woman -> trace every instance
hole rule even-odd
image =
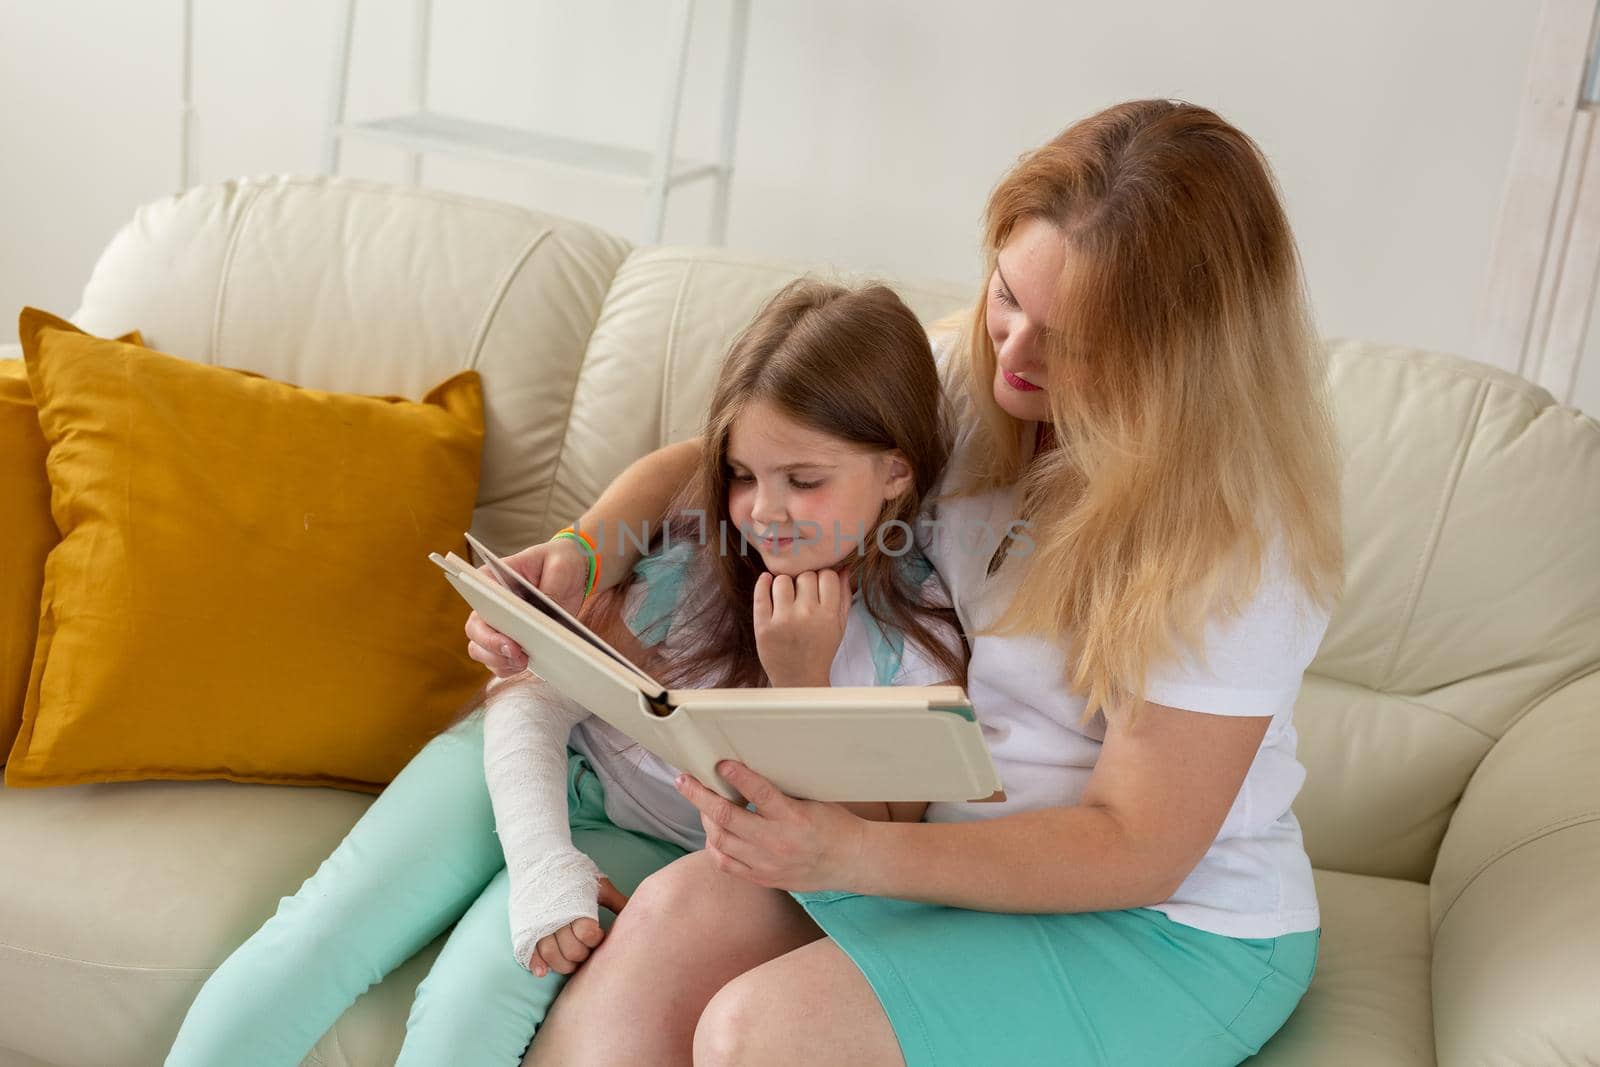
[[[834,806],[788,798],[740,764],[718,768],[755,806],[739,809],[690,779],[679,787],[702,813],[708,848],[645,879],[607,940],[572,981],[535,1042],[531,1062],[966,1064],[1067,1062],[1234,1063],[1252,1054],[1287,1018],[1312,978],[1319,924],[1310,868],[1290,805],[1303,779],[1290,715],[1301,677],[1323,635],[1342,572],[1335,445],[1295,245],[1263,155],[1246,136],[1204,108],[1161,100],[1123,103],[1082,121],[1018,162],[987,205],[987,286],[963,335],[945,344],[951,397],[961,406],[957,453],[928,526],[927,552],[949,587],[972,647],[968,687],[1008,795],[1004,804],[931,805],[925,824],[869,825]],[[578,525],[599,531],[656,514],[693,465],[697,444],[661,450],[628,470]],[[522,566],[554,595],[572,596],[573,553],[553,544],[525,551]],[[517,648],[473,618],[470,653],[497,673],[524,667]],[[1026,522],[1026,538],[1004,538],[1014,519]]]

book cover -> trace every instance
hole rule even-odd
[[[469,534],[469,542],[500,581],[493,581],[452,554],[429,557],[487,623],[519,643],[528,654],[531,671],[670,765],[692,774],[730,800],[740,796],[714,771],[723,759],[741,760],[791,796],[830,801],[918,801],[1003,800],[1001,786],[967,695],[957,686],[753,689],[667,689],[525,579]]]

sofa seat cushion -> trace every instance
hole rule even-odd
[[[0,939],[0,1067],[38,1062],[75,1067],[160,1065],[189,1005],[212,970],[315,870],[364,811],[372,798],[347,791],[210,781],[101,784],[34,790],[0,789]],[[393,1063],[414,992],[440,945],[430,946],[360,999],[319,1044],[307,1063],[335,1067]]]
[[[1343,1067],[1348,1064],[1431,1065],[1435,1064],[1431,996],[1431,954],[1428,886],[1417,882],[1318,870],[1315,877],[1323,924],[1318,965],[1311,987],[1289,1022],[1248,1063],[1262,1067],[1281,1065]]]
[[[0,791],[0,849],[10,868],[0,879],[0,1053],[0,1067],[34,1064],[129,1066],[160,1063],[193,997],[212,970],[309,876],[365,810],[370,798],[347,791],[216,782],[151,782]],[[1324,924],[1319,966],[1312,988],[1287,1026],[1251,1062],[1263,1064],[1433,1063],[1427,889],[1418,882],[1318,871],[1316,877]],[[306,1062],[317,1067],[355,1067],[391,1063],[398,1052],[414,990],[440,947],[434,943],[362,997],[321,1041]]]

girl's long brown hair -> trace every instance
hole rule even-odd
[[[1067,646],[1065,681],[1088,700],[1085,713],[1134,711],[1141,702],[1147,668],[1172,652],[1178,639],[1193,647],[1209,615],[1234,612],[1256,587],[1269,539],[1281,535],[1292,574],[1317,602],[1330,607],[1340,589],[1342,566],[1336,437],[1324,391],[1322,353],[1305,294],[1298,252],[1267,162],[1255,143],[1212,111],[1182,102],[1144,99],[1115,106],[1082,120],[1023,158],[992,192],[986,215],[985,251],[990,278],[999,252],[1020,222],[1042,218],[1060,229],[1067,256],[1051,309],[1046,345],[1049,415],[1058,446],[1024,467],[1020,425],[993,400],[996,355],[986,324],[987,293],[981,293],[964,339],[963,388],[981,422],[962,488],[967,492],[1019,483],[1035,544],[1019,591],[992,631],[1050,636]]]
[[[873,617],[931,655],[952,681],[965,685],[966,658],[954,609],[927,602],[900,562],[905,553],[916,552],[912,534],[924,499],[939,481],[950,451],[950,418],[926,333],[916,317],[891,289],[876,284],[853,288],[802,277],[779,290],[734,341],[720,369],[702,432],[702,461],[696,476],[679,493],[651,550],[664,540],[696,546],[671,626],[687,635],[674,641],[670,659],[641,646],[621,617],[634,574],[586,602],[578,617],[669,688],[769,686],[756,649],[753,613],[754,585],[765,567],[757,551],[744,543],[728,511],[728,439],[734,422],[749,405],[763,401],[808,428],[872,451],[898,450],[912,470],[912,484],[901,496],[886,503],[853,559],[852,581]]]

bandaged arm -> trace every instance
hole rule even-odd
[[[568,738],[573,727],[589,714],[540,680],[525,675],[492,684],[486,703],[484,727],[485,775],[509,877],[509,917],[513,948],[517,962],[527,966],[540,939],[583,917],[598,921],[598,869],[590,858],[572,845],[567,804]]]

